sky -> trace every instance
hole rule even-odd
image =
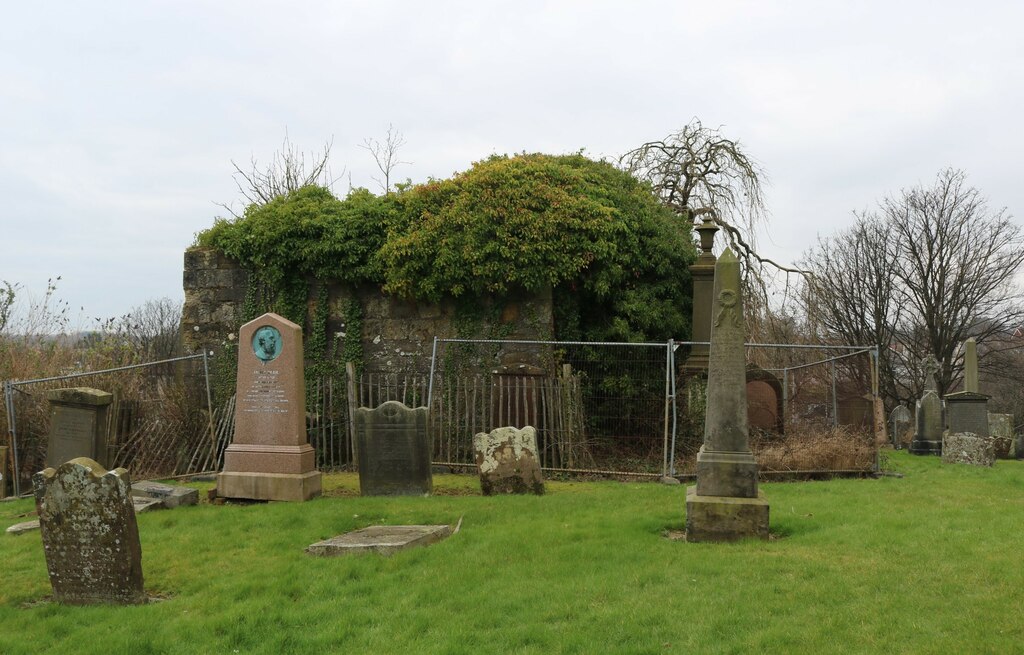
[[[593,2],[232,1],[48,2],[5,3],[0,31],[0,279],[19,285],[22,301],[42,298],[48,279],[61,277],[56,293],[85,321],[121,315],[153,298],[182,299],[182,259],[195,234],[227,214],[220,202],[242,209],[231,164],[268,163],[285,139],[308,153],[332,142],[331,167],[339,196],[351,185],[377,189],[375,162],[360,145],[368,138],[383,139],[391,124],[405,139],[395,177],[416,181],[449,176],[492,154],[577,152],[610,158],[678,130],[695,117],[739,142],[766,169],[768,220],[757,239],[761,252],[783,263],[794,262],[821,237],[833,236],[886,195],[932,180],[942,167],[962,168],[995,208],[1006,207],[1015,219],[1024,212],[1022,102],[1024,98],[1024,49],[1019,45],[1024,3],[927,1]]]

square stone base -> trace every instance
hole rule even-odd
[[[322,475],[319,471],[297,474],[238,472],[221,472],[217,477],[217,496],[226,498],[285,501],[304,501],[309,500],[321,494]]]
[[[686,540],[692,542],[728,542],[746,538],[769,539],[769,505],[760,491],[756,498],[746,498],[698,495],[696,486],[687,487],[686,506]]]
[[[915,438],[912,442],[909,450],[911,454],[920,455],[942,455],[942,440],[924,440]]]
[[[740,452],[709,451],[703,445],[698,452],[696,465],[697,481],[696,485],[697,493],[703,496],[754,498],[758,498],[758,467],[752,452]]]

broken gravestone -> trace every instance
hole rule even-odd
[[[310,545],[305,551],[311,555],[324,556],[334,556],[364,553],[374,553],[387,556],[409,548],[428,545],[444,539],[454,533],[449,525],[410,525],[408,526],[372,526],[347,533]]]
[[[959,433],[949,433],[945,435],[942,452],[942,463],[956,463],[977,466],[993,466],[995,459],[994,441],[991,437],[964,432]]]
[[[426,495],[432,492],[432,479],[430,462],[430,444],[426,428],[428,411],[426,407],[410,408],[397,401],[388,401],[373,409],[361,407],[355,410],[356,446],[361,496],[414,495]]]
[[[145,602],[139,535],[131,497],[129,474],[123,467],[109,472],[89,458],[76,458],[55,468],[48,468],[32,476],[46,562],[55,600],[62,603],[78,605],[104,603],[125,604],[140,604]]]
[[[476,434],[473,441],[477,466],[480,478],[482,493],[487,496],[498,494],[525,494],[529,493],[540,495],[544,493],[544,486],[537,446],[536,432],[535,428],[528,426],[521,429],[510,427],[500,427],[488,433],[484,432]]]
[[[153,499],[160,503],[166,508],[171,509],[185,505],[196,505],[198,501],[198,489],[177,485],[170,485],[147,480],[132,483],[131,488],[132,495],[138,498],[144,498]]]

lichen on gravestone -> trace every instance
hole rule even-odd
[[[511,427],[500,427],[488,433],[482,432],[475,435],[473,440],[477,467],[479,473],[482,493],[486,495],[503,494],[522,494],[531,493],[539,495],[544,494],[544,486],[537,446],[536,429],[528,425],[522,429]]]

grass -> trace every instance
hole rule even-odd
[[[663,537],[666,529],[680,530],[684,520],[684,487],[644,483],[551,483],[545,497],[481,497],[471,476],[436,476],[437,495],[430,498],[360,498],[354,475],[327,476],[325,497],[303,504],[201,506],[139,515],[147,591],[165,600],[138,607],[65,607],[46,600],[50,590],[38,533],[0,537],[0,653],[560,653],[793,652],[1010,653],[1024,650],[1024,569],[1020,565],[1024,502],[1024,462],[1001,461],[992,469],[940,465],[939,460],[894,453],[888,462],[905,478],[764,484],[777,540],[723,545],[679,543]],[[464,516],[461,532],[438,544],[390,557],[312,558],[302,551],[310,543],[369,524],[454,523]],[[0,528],[20,521],[33,505],[24,500],[0,504]]]

